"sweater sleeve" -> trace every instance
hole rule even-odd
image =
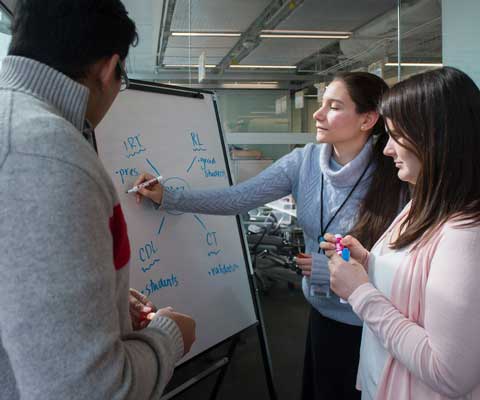
[[[298,179],[298,175],[303,155],[304,149],[296,149],[279,160],[256,176],[239,184],[220,189],[194,190],[175,192],[164,191],[161,207],[167,210],[174,210],[186,212],[196,212],[205,214],[228,215],[233,215],[242,213],[269,202],[290,194]]]
[[[362,285],[353,292],[349,300],[355,312],[360,316],[379,339],[383,346],[414,375],[435,391],[445,396],[455,398],[469,394],[480,382],[480,347],[477,342],[480,335],[480,320],[478,316],[478,306],[480,302],[480,276],[478,270],[480,230],[476,228],[460,229],[446,228],[432,260],[426,288],[425,303],[425,327],[409,320],[395,308],[385,296],[369,283]]]
[[[24,400],[43,399],[115,399],[119,400],[159,398],[183,352],[183,341],[177,325],[168,318],[155,318],[150,327],[136,333],[121,328],[131,326],[127,303],[128,296],[121,289],[127,290],[123,280],[128,280],[128,264],[117,270],[113,262],[112,236],[109,225],[112,209],[112,201],[107,191],[83,170],[55,160],[42,160],[38,157],[19,156],[9,160],[3,168],[0,178],[1,183],[0,266],[0,343],[8,357],[7,364],[13,371],[20,396]],[[6,192],[5,187],[16,188]]]

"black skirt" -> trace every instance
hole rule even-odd
[[[360,347],[362,332],[362,327],[345,324],[325,317],[312,307],[310,313],[305,352],[302,393],[301,400],[360,400],[361,392],[355,389],[359,360]]]

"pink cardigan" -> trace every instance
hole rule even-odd
[[[348,300],[359,317],[363,319],[389,353],[383,374],[376,395],[376,400],[440,400],[453,398],[458,399],[480,399],[480,227],[470,228],[460,228],[453,222],[448,222],[437,231],[427,244],[419,249],[410,251],[395,275],[390,300],[370,283],[363,284],[352,293]],[[391,231],[408,210],[409,204],[397,218],[387,232]]]

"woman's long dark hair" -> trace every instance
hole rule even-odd
[[[373,140],[373,147],[372,160],[375,167],[370,185],[360,208],[356,223],[349,233],[354,236],[368,249],[372,247],[391,223],[402,207],[408,201],[408,186],[397,178],[397,170],[391,158],[384,156],[383,151],[388,139],[384,121],[381,116],[372,130]],[[380,77],[366,72],[348,72],[339,74],[334,79],[344,83],[351,98],[355,104],[357,113],[364,113],[377,110],[383,94],[388,91],[388,86]]]
[[[408,215],[401,228],[402,233],[391,247],[402,248],[420,239],[421,244],[446,221],[455,217],[463,226],[475,226],[480,224],[480,164],[478,160],[480,152],[480,91],[473,81],[464,73],[454,68],[446,67],[417,75],[398,83],[386,93],[381,103],[380,113],[392,122],[395,132],[391,134],[393,139],[397,141],[403,137],[403,146],[414,153],[420,161],[421,165],[412,196],[412,205]]]

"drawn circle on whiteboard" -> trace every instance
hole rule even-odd
[[[170,192],[175,192],[187,190],[190,190],[190,186],[187,181],[179,177],[170,177],[163,182],[164,189]],[[181,215],[185,213],[183,212],[172,210],[168,210],[167,213],[171,215]]]

